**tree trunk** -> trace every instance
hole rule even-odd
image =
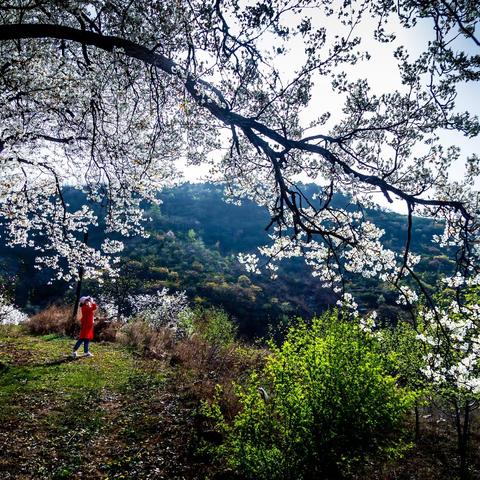
[[[415,441],[418,442],[420,438],[420,415],[419,408],[417,403],[415,403]]]
[[[461,480],[466,480],[469,478],[468,465],[468,448],[469,444],[470,422],[470,406],[467,400],[464,407],[464,419],[463,426],[461,447],[460,456],[460,476]]]
[[[84,268],[80,266],[79,271],[79,278],[77,282],[74,307],[72,314],[72,323],[73,329],[76,324],[76,319],[79,306],[79,300],[80,302],[82,284],[83,280]],[[84,237],[83,241],[86,246],[88,242],[88,231],[84,233]]]
[[[470,424],[470,406],[467,400],[463,407],[463,425],[462,422],[462,406],[461,408],[455,400],[456,429],[457,431],[457,438],[458,452],[460,461],[459,472],[459,476],[460,480],[467,480],[470,478],[468,468],[468,451]]]

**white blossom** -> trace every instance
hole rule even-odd
[[[401,286],[399,287],[400,293],[396,301],[397,304],[406,305],[411,305],[418,301],[418,294],[409,287],[405,286]]]
[[[20,310],[14,305],[10,302],[2,295],[0,295],[0,325],[4,325],[11,324],[16,325],[22,323],[27,320],[28,316]]]
[[[440,309],[437,313],[430,310],[424,310],[422,314],[425,331],[417,335],[417,339],[427,346],[426,363],[423,373],[439,387],[453,387],[458,391],[473,394],[480,394],[480,332],[479,328],[480,322],[480,305],[476,304],[468,305],[459,305],[456,301],[452,301],[448,307]]]
[[[373,37],[390,40],[385,23],[395,11],[387,2],[353,2],[349,17],[328,2],[292,4],[282,0],[272,4],[272,22],[259,21],[259,11],[244,2],[219,2],[216,9],[207,9],[201,0],[185,2],[136,0],[126,10],[121,0],[88,2],[28,2],[12,0],[0,10],[0,29],[11,32],[0,40],[0,106],[0,217],[8,244],[37,248],[39,266],[53,269],[57,278],[72,281],[83,271],[89,277],[115,273],[115,255],[121,251],[119,236],[146,235],[141,206],[156,201],[158,190],[181,179],[175,164],[179,158],[194,166],[204,166],[210,180],[225,183],[230,200],[250,199],[269,210],[273,243],[260,249],[274,277],[273,264],[283,259],[302,255],[321,284],[338,290],[345,272],[396,284],[408,276],[420,259],[414,252],[395,253],[385,245],[384,232],[364,215],[367,208],[377,208],[374,195],[381,194],[388,202],[400,201],[411,213],[443,223],[444,231],[433,239],[441,248],[455,247],[459,252],[457,265],[463,274],[446,281],[454,287],[480,285],[479,204],[478,180],[480,160],[476,154],[466,158],[464,178],[451,177],[452,166],[462,162],[459,147],[443,147],[438,132],[453,128],[472,138],[478,134],[479,120],[469,113],[459,113],[455,103],[457,82],[477,77],[477,66],[466,49],[459,51],[463,62],[455,62],[457,52],[435,40],[450,31],[455,21],[437,22],[428,49],[416,60],[392,47],[392,60],[398,62],[398,89],[374,94],[367,79],[348,78],[349,67],[368,58],[357,30],[370,24],[372,14],[378,22]],[[99,224],[98,215],[105,216],[106,241],[99,250],[83,244],[84,235]],[[331,97],[340,100],[332,112],[313,102],[317,80],[332,87]],[[62,192],[68,184],[84,193],[88,205],[75,211],[65,203]],[[310,199],[298,185],[299,174],[318,182],[318,192]],[[285,70],[284,50],[297,42],[304,54]],[[250,273],[259,273],[258,258],[251,252],[238,257]],[[431,10],[413,4],[407,16],[413,23]],[[52,26],[75,33],[72,38],[57,40]],[[45,30],[39,39],[24,32],[33,24]],[[336,206],[333,193],[343,194],[351,205]],[[412,303],[418,294],[412,290],[402,292],[403,302]],[[332,36],[318,20],[326,15],[332,20]],[[411,26],[403,16],[398,28]],[[318,112],[318,118],[308,118],[305,112]],[[8,27],[20,23],[13,34]],[[468,19],[466,30],[474,27]]]
[[[178,292],[170,294],[167,288],[164,288],[160,291],[158,291],[154,294],[144,294],[132,296],[130,302],[134,310],[134,314],[148,323],[153,327],[157,329],[164,327],[177,331],[181,328],[181,322],[192,314],[188,304],[188,300],[185,292]]]
[[[258,258],[255,254],[241,253],[237,256],[238,261],[245,266],[247,272],[259,274],[260,272],[259,268],[258,267],[258,263],[259,259]]]
[[[361,316],[359,319],[359,323],[360,329],[366,333],[372,334],[376,326],[377,315],[377,311],[372,311],[372,312],[365,316]]]

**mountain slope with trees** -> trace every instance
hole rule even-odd
[[[267,274],[257,275],[248,274],[235,258],[239,252],[255,252],[258,247],[270,241],[265,229],[269,218],[266,211],[247,199],[240,206],[223,202],[223,187],[209,184],[186,184],[159,193],[162,205],[148,208],[146,227],[150,238],[136,237],[127,239],[125,249],[120,256],[120,278],[113,283],[107,276],[105,283],[87,282],[84,287],[100,297],[111,296],[118,299],[140,292],[155,291],[166,287],[172,290],[185,290],[192,303],[198,305],[215,305],[223,307],[238,320],[243,334],[250,336],[264,335],[270,327],[285,323],[289,317],[298,315],[308,318],[336,303],[337,297],[328,289],[322,288],[307,266],[299,258],[283,262],[277,280],[271,280]],[[26,249],[12,249],[0,248],[5,278],[13,277],[14,282],[10,286],[18,304],[34,309],[62,298],[72,302],[71,292],[62,281],[47,285],[51,272],[47,270],[39,271],[34,268],[34,255]],[[423,257],[419,270],[427,288],[451,269],[451,260],[431,243],[432,236],[442,230],[426,219],[415,218],[411,249]],[[362,310],[378,309],[381,318],[388,322],[396,322],[395,317],[402,312],[395,303],[396,293],[381,285],[377,280],[352,275],[348,280]],[[366,210],[364,214],[385,230],[385,242],[391,248],[400,251],[405,240],[406,230],[404,218],[396,213],[378,210]],[[81,193],[71,189],[64,194],[73,208],[77,208],[83,201]],[[102,242],[101,229],[90,231],[90,240],[94,245]],[[335,202],[348,208],[348,198],[337,196]],[[315,185],[303,187],[313,195]]]

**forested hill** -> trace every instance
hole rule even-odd
[[[92,283],[84,287],[97,296],[111,295],[119,298],[130,294],[155,290],[165,287],[175,290],[185,290],[192,302],[198,305],[215,305],[223,307],[238,320],[242,333],[251,336],[265,334],[270,324],[275,326],[295,315],[310,316],[337,302],[335,296],[328,290],[321,288],[301,260],[288,261],[282,266],[278,280],[272,281],[267,276],[247,275],[236,259],[236,253],[252,251],[269,241],[265,228],[270,220],[265,210],[248,201],[239,206],[224,202],[222,187],[206,184],[185,184],[161,193],[162,206],[150,208],[146,215],[152,219],[147,225],[151,238],[133,238],[127,240],[121,263],[121,279],[114,284],[108,281],[101,287]],[[33,252],[20,249],[13,250],[1,246],[3,284],[9,284],[19,305],[33,310],[48,303],[62,300],[71,301],[72,290],[67,285],[57,282],[47,286],[50,272],[39,272],[33,268]],[[449,269],[450,261],[431,241],[432,235],[440,232],[440,228],[425,220],[416,218],[414,222],[412,249],[424,257],[419,273],[427,285],[433,285],[437,277]],[[348,279],[362,309],[376,308],[385,321],[392,321],[400,312],[395,303],[396,294],[383,285],[357,276]],[[406,218],[400,215],[379,211],[366,211],[371,220],[385,231],[387,246],[398,250],[403,247],[406,236]],[[79,192],[70,189],[65,193],[72,208],[77,208],[83,200]],[[338,206],[348,205],[347,198],[337,196],[334,200]],[[97,232],[90,232],[94,243],[101,241]],[[307,193],[312,194],[315,186],[305,186]]]
[[[154,216],[153,228],[170,228],[174,231],[186,232],[193,228],[208,246],[220,249],[222,255],[252,250],[270,240],[265,229],[270,219],[266,210],[247,200],[243,201],[241,206],[232,205],[223,201],[223,190],[221,186],[209,184],[193,184],[187,183],[178,187],[161,193],[160,197],[164,203]],[[398,251],[404,247],[407,233],[407,225],[406,216],[387,211],[377,210],[366,210],[366,216],[374,223],[385,231],[384,237],[388,247]],[[432,235],[441,233],[441,228],[425,218],[415,217],[413,228],[412,249],[423,255],[442,255],[441,251],[432,244]],[[336,194],[332,202],[335,206],[354,210],[348,198]],[[310,184],[302,186],[302,190],[310,199],[318,190],[318,186]]]

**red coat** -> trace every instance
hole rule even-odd
[[[85,339],[92,340],[93,338],[94,311],[97,309],[97,305],[92,302],[86,302],[81,308],[82,313],[81,322],[81,330],[79,336],[80,339]]]

